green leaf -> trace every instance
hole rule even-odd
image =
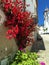
[[[16,65],[16,61],[15,61],[10,65]]]
[[[37,60],[38,56],[37,53],[33,52],[34,53],[30,52],[24,53],[25,52],[19,51],[16,53],[15,60],[11,65],[40,65],[38,61]]]

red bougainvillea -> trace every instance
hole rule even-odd
[[[7,20],[5,23],[5,26],[9,28],[6,34],[6,36],[8,39],[15,38],[18,40],[19,48],[19,49],[23,49],[22,48],[26,47],[26,41],[28,40],[27,36],[31,33],[30,32],[34,30],[35,26],[33,19],[31,16],[31,13],[30,12],[24,11],[24,4],[22,0],[17,0],[14,2],[11,0],[2,0],[3,7]]]

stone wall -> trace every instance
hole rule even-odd
[[[6,33],[7,29],[5,28],[3,24],[1,25],[0,26],[0,59],[4,58],[4,57],[9,55],[15,52],[18,48],[16,44],[16,41],[14,39],[8,40],[6,37]]]

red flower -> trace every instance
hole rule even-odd
[[[17,24],[14,30],[15,34],[18,34],[19,30],[18,26]]]
[[[6,0],[6,3],[10,1],[8,0]]]
[[[6,35],[6,38],[11,40],[12,36]]]
[[[35,26],[31,17],[31,16],[30,12],[25,11],[24,13],[23,9],[24,10],[23,6],[24,8],[23,3],[23,1],[21,0],[16,0],[14,3],[13,0],[2,0],[2,2],[4,5],[4,10],[7,18],[7,22],[6,20],[5,24],[9,29],[6,34],[6,36],[8,39],[15,38],[16,37],[19,42],[20,42],[19,47],[20,50],[24,49],[22,48],[26,46],[26,41],[28,40],[27,36],[29,35],[31,31],[35,29]]]
[[[12,30],[10,28],[7,32],[7,34],[12,34]]]
[[[8,3],[7,2],[4,6],[6,12],[8,12],[9,8],[10,10],[12,6],[12,4]]]
[[[7,38],[11,38],[14,37],[15,38],[18,33],[18,25],[16,25],[15,29],[13,26],[12,29],[9,29],[6,34],[7,34]]]
[[[6,38],[11,39],[12,37],[12,33],[13,31],[11,29],[7,31],[6,34]]]
[[[16,38],[16,34],[14,34],[16,33],[12,34],[13,38]]]
[[[17,12],[17,7],[15,5],[12,9],[12,12],[15,16]]]
[[[11,3],[13,1],[11,0],[2,0],[3,3]]]

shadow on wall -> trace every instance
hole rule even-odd
[[[44,42],[41,36],[37,33],[37,41],[33,44],[31,48],[31,52],[38,52],[40,50],[45,50]]]

